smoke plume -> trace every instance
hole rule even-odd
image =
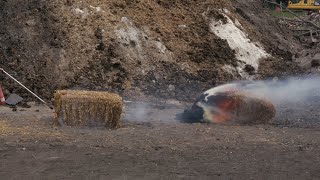
[[[269,99],[273,104],[277,105],[285,103],[297,103],[311,100],[317,97],[319,97],[320,93],[320,77],[292,77],[282,80],[273,80],[259,81],[255,81],[248,83],[244,83],[247,84],[243,86],[243,90],[248,93],[257,96]]]

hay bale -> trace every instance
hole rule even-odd
[[[251,96],[247,94],[239,92],[227,92],[225,93],[220,93],[216,95],[208,97],[208,100],[204,106],[201,102],[200,104],[204,111],[203,118],[204,118],[204,122],[223,123],[250,124],[261,124],[268,123],[271,119],[275,117],[276,110],[272,103],[267,100],[257,97]]]
[[[231,112],[232,116],[232,121],[237,123],[244,124],[262,124],[267,123],[274,118],[276,114],[276,110],[273,104],[269,101],[265,99],[244,94],[231,94],[230,97],[232,99],[235,104],[235,106]]]
[[[54,95],[54,102],[55,110],[57,114],[57,121],[64,124],[71,126],[103,126],[111,128],[116,128],[120,126],[120,120],[122,112],[123,104],[122,98],[116,94],[105,92],[88,91],[70,90],[58,90]]]

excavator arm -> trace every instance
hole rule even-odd
[[[297,0],[299,1],[290,0],[288,3],[288,8],[291,9],[303,9],[316,10],[320,10],[320,0]]]

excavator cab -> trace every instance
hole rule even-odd
[[[320,0],[290,0],[288,4],[288,8],[291,9],[298,9],[315,10],[320,10]]]

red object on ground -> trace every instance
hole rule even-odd
[[[0,105],[4,105],[5,103],[5,99],[4,94],[2,90],[2,88],[0,85]]]
[[[278,6],[276,6],[275,11],[280,12],[282,11],[282,8]]]

